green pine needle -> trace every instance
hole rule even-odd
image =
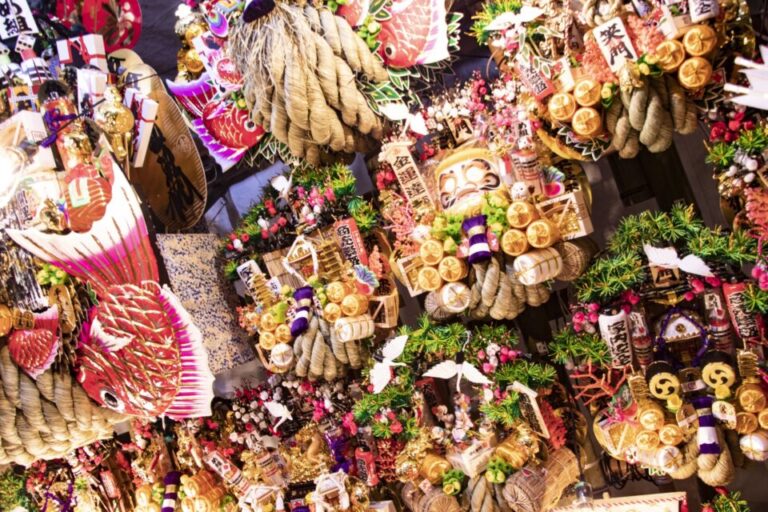
[[[554,361],[559,364],[565,364],[571,361],[577,364],[590,364],[596,366],[604,366],[610,364],[611,358],[609,347],[601,337],[596,334],[583,332],[579,333],[575,332],[572,327],[568,327],[555,335],[553,340],[548,347]]]
[[[497,17],[502,14],[509,12],[514,13],[519,13],[522,7],[522,3],[518,0],[491,0],[483,4],[482,9],[477,12],[473,17],[474,22],[471,28],[471,33],[477,40],[480,45],[486,45],[490,36],[490,32],[486,31],[486,27]]]
[[[486,419],[496,424],[499,424],[507,428],[514,426],[520,418],[522,414],[519,404],[519,395],[514,392],[510,392],[502,401],[487,403],[480,406],[480,410]]]

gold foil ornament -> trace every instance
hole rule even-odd
[[[756,431],[759,426],[757,417],[755,414],[747,412],[740,412],[736,414],[736,431],[740,434],[749,434]]]
[[[127,162],[132,134],[135,120],[132,113],[122,102],[122,98],[116,87],[110,86],[105,90],[103,102],[96,107],[94,115],[94,121],[104,133],[116,158],[122,162]]]
[[[653,450],[657,448],[660,444],[660,437],[657,431],[651,430],[643,430],[637,434],[635,439],[635,443],[639,449],[644,450]]]

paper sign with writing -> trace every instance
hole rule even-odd
[[[39,31],[29,6],[26,0],[0,0],[0,38],[5,39],[13,38],[25,33],[38,33]]]
[[[719,6],[717,0],[688,0],[689,10],[692,22],[698,23],[708,19],[715,18],[719,13]]]
[[[523,83],[530,92],[540,101],[555,93],[556,89],[551,80],[540,70],[536,68],[530,56],[525,56],[521,53],[518,53],[515,60],[515,66]]]
[[[341,250],[343,259],[350,262],[354,265],[362,264],[367,265],[368,261],[368,257],[362,237],[354,219],[348,218],[336,222],[333,229],[338,244]]]
[[[593,32],[597,42],[606,61],[614,73],[619,71],[623,67],[625,60],[638,60],[638,55],[629,37],[625,26],[621,18],[615,17],[596,27]]]
[[[600,314],[598,320],[601,336],[608,346],[612,357],[612,366],[615,368],[622,368],[632,363],[632,355],[629,334],[628,316],[626,312],[622,311],[614,315],[610,315]]]
[[[534,390],[517,381],[512,384],[512,390],[518,393],[519,399],[519,403],[522,415],[532,428],[537,433],[544,438],[550,439],[550,434],[542,415],[538,404],[536,400],[537,394]]]
[[[380,154],[380,158],[392,167],[402,190],[414,210],[434,211],[435,205],[424,180],[410,152],[408,141],[396,141],[384,145]]]

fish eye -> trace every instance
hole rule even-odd
[[[254,122],[250,120],[249,120],[245,122],[245,126],[246,130],[252,131],[253,130],[257,127],[256,126]]]
[[[124,408],[124,404],[116,395],[113,390],[106,389],[102,389],[100,395],[103,402],[106,406],[110,408],[121,412]]]
[[[384,51],[387,57],[393,57],[395,53],[395,48],[392,44],[387,44],[384,49]]]

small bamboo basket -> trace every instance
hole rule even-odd
[[[502,493],[505,500],[513,512],[543,512],[555,506],[559,500],[566,487],[578,479],[579,471],[576,456],[568,448],[561,448],[551,453],[546,461],[542,464],[528,465],[508,478]]]

